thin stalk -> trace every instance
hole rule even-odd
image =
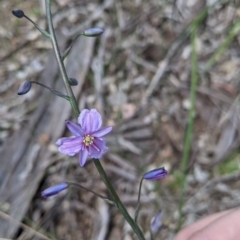
[[[33,228],[32,228],[25,224],[21,222],[7,214],[0,210],[0,217],[4,219],[8,220],[8,221],[13,223],[27,231],[40,238],[40,239],[51,240],[50,238],[44,235]]]
[[[204,73],[211,68],[211,66],[215,63],[218,58],[227,47],[232,41],[235,36],[236,36],[240,29],[240,21],[238,20],[232,27],[229,32],[227,36],[215,52],[210,58],[205,65],[204,70],[203,68],[203,73]]]
[[[140,201],[141,193],[142,183],[144,179],[145,178],[141,178],[140,185],[139,184],[138,198],[137,206],[135,211],[135,215],[134,219],[137,224],[137,220],[140,208]]]
[[[150,240],[154,240],[154,237],[152,231],[150,229]]]
[[[67,184],[76,186],[92,193],[98,197],[104,200],[110,204],[115,205],[116,205],[115,202],[112,201],[106,197],[90,189],[85,187],[80,184],[74,182],[66,181],[65,181]]]
[[[196,89],[197,83],[197,66],[196,43],[196,37],[197,27],[194,27],[192,32],[191,33],[191,50],[192,48],[191,57],[191,77],[190,98],[190,108],[188,113],[186,129],[182,159],[181,160],[181,167],[180,165],[181,172],[180,193],[180,197],[178,207],[179,216],[178,220],[177,231],[181,228],[182,222],[182,212],[184,193],[186,181],[186,170],[188,162],[191,143],[191,139],[193,127],[194,112],[195,106]]]
[[[35,27],[36,28],[38,29],[40,33],[41,33],[45,36],[51,39],[51,35],[47,32],[39,27],[33,20],[28,17],[29,16],[24,15],[25,18],[32,23]]]
[[[51,36],[51,40],[55,53],[59,67],[65,86],[67,93],[68,96],[70,96],[70,100],[69,101],[71,105],[73,110],[76,117],[78,117],[79,113],[78,105],[76,101],[76,99],[72,91],[71,87],[69,83],[68,78],[65,67],[61,58],[61,56],[58,44],[56,38],[55,32],[53,27],[51,11],[50,6],[50,1],[52,0],[45,0],[46,10],[47,20],[48,24],[49,32]]]
[[[30,82],[41,86],[49,90],[54,94],[65,99],[69,101],[70,97],[69,99],[69,96],[67,96],[62,93],[47,86],[46,85],[39,82],[33,81]]]
[[[135,222],[131,216],[129,214],[119,198],[115,190],[109,180],[99,160],[98,159],[94,159],[93,161],[103,180],[108,189],[112,196],[119,210],[122,214],[127,222],[129,223],[133,230],[136,234],[137,235],[139,240],[143,240],[145,239],[143,234],[139,227]]]
[[[62,59],[63,62],[65,59],[68,55],[73,45],[78,38],[79,37],[83,34],[81,33],[77,35],[72,41],[70,45],[65,51],[63,54]]]
[[[190,149],[193,124],[194,113],[195,105],[196,90],[197,82],[197,66],[196,43],[196,34],[198,26],[201,21],[206,15],[209,9],[213,7],[218,4],[217,0],[216,2],[208,7],[204,8],[190,25],[189,28],[190,32],[191,44],[192,51],[191,56],[191,76],[190,99],[190,103],[191,105],[188,114],[186,129],[184,140],[183,154],[182,156],[180,169],[181,167],[180,197],[178,207],[179,217],[176,231],[180,230],[182,223],[182,212],[184,193],[186,182],[186,170],[188,162]],[[231,41],[236,34],[239,30],[239,22],[237,22],[230,31],[230,33],[222,44],[217,51],[208,61],[205,66],[203,72],[207,71],[212,65],[216,60],[216,59],[222,52]]]
[[[45,0],[46,8],[46,12],[48,23],[49,31],[51,35],[52,44],[57,58],[57,60],[64,83],[66,88],[67,94],[70,98],[69,103],[70,101],[70,103],[75,114],[77,118],[79,114],[79,111],[77,103],[68,80],[68,78],[60,53],[55,34],[52,22],[52,19],[50,7],[50,1],[52,0]],[[99,160],[98,159],[94,159],[94,163],[101,177],[108,189],[111,194],[114,201],[119,210],[122,214],[127,222],[129,223],[133,230],[136,234],[139,240],[145,240],[144,236],[138,225],[137,225],[131,217],[122,203],[106,174]]]

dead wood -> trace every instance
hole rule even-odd
[[[13,219],[21,221],[25,215],[40,183],[50,162],[49,159],[52,154],[49,148],[49,144],[54,143],[58,137],[60,137],[65,128],[64,124],[64,120],[69,119],[71,114],[71,109],[69,103],[60,98],[50,95],[44,88],[39,88],[36,98],[38,105],[33,114],[29,117],[28,122],[21,130],[14,133],[10,138],[6,140],[1,153],[0,186],[0,201],[2,206],[8,206],[4,209],[1,209]],[[79,85],[73,89],[77,99],[81,92],[86,73],[88,69],[92,54],[94,39],[81,38],[76,44],[74,51],[71,52],[67,60],[66,68],[69,76],[73,76],[79,80]],[[59,71],[53,51],[49,56],[44,72],[40,76],[39,81],[60,91],[64,92],[64,87],[59,75]],[[19,227],[16,223],[5,219],[1,219],[0,230],[0,236],[8,238],[13,237]],[[59,36],[61,49],[65,48],[67,38],[63,36]],[[49,140],[44,143],[39,139],[45,134]]]

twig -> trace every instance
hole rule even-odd
[[[210,187],[214,186],[218,183],[221,182],[234,181],[232,180],[236,181],[240,179],[240,171],[232,173],[216,177],[213,179],[207,182],[202,188],[198,189],[194,195],[190,198],[187,201],[185,205],[186,206],[190,204],[193,200],[199,196],[200,196],[204,195],[205,191],[208,191]]]
[[[108,8],[112,5],[114,1],[112,0],[105,0],[101,7],[97,8],[85,21],[76,27],[71,29],[70,31],[66,29],[65,28],[64,34],[67,36],[72,37],[77,34],[84,30],[87,27],[94,21],[100,18],[103,14],[104,10]]]
[[[93,59],[91,67],[94,73],[94,82],[96,99],[97,109],[99,109],[100,112],[103,117],[104,111],[104,103],[102,93],[103,95],[103,89],[102,85],[104,72],[104,59],[106,44],[107,38],[109,37],[110,33],[110,29],[106,29],[104,33],[101,37],[100,41],[100,45],[98,51],[97,57],[96,57]]]
[[[203,8],[197,16],[185,29],[172,44],[169,49],[165,58],[160,64],[160,65],[157,71],[151,80],[150,84],[146,91],[145,95],[143,99],[143,105],[147,104],[148,99],[156,88],[159,82],[163,77],[167,70],[171,60],[183,42],[187,39],[191,32],[195,30],[196,25],[200,23],[206,15],[208,11],[209,8],[214,6],[214,4],[209,7],[207,7]]]
[[[146,91],[145,95],[143,99],[143,104],[145,104],[148,100],[148,99],[156,88],[158,84],[166,72],[172,58],[175,54],[176,52],[179,48],[182,43],[187,39],[188,35],[188,34],[183,33],[176,41],[175,40],[172,44],[169,49],[165,58],[160,64],[160,65],[152,79]]]
[[[31,41],[27,40],[23,42],[18,46],[14,49],[10,51],[5,55],[0,58],[0,62],[4,62],[6,60],[14,54],[15,54],[23,48],[27,46],[29,44],[33,42]]]
[[[41,238],[42,239],[51,240],[51,239],[42,234],[28,226],[23,223],[22,223],[17,220],[12,218],[12,217],[1,211],[0,210],[0,215],[1,217],[10,221],[20,226],[24,229],[28,231],[33,233],[35,235]]]
[[[157,71],[157,67],[153,64],[143,59],[135,54],[133,50],[129,49],[127,50],[128,54],[132,60],[133,61],[139,65],[144,67],[144,69],[148,70],[148,71],[156,73],[155,72]]]
[[[117,176],[121,177],[121,178],[126,180],[132,182],[136,181],[136,174],[130,172],[120,168],[121,167],[116,167],[116,166],[108,164],[105,168],[105,170],[109,173],[114,174],[115,178]]]

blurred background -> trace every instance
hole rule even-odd
[[[150,220],[160,209],[162,213],[162,229],[155,239],[172,239],[177,226],[181,176],[183,172],[183,160],[186,159],[186,184],[183,197],[183,225],[191,223],[204,216],[240,205],[240,123],[239,81],[240,67],[240,1],[208,0],[204,1],[190,0],[165,1],[161,0],[123,0],[119,1],[109,0],[98,1],[52,0],[53,20],[61,50],[66,49],[77,34],[89,27],[100,27],[106,30],[99,38],[79,37],[65,62],[68,75],[78,80],[79,84],[73,88],[80,108],[97,108],[104,118],[104,125],[114,126],[114,130],[107,137],[109,150],[103,157],[101,161],[116,190],[132,215],[136,206],[139,182],[143,173],[154,168],[164,166],[169,172],[168,176],[160,180],[143,182],[139,223],[148,240]],[[0,219],[0,237],[10,239],[62,239],[66,240],[87,239],[101,240],[120,239],[136,239],[129,226],[115,207],[110,206],[84,190],[71,188],[49,199],[41,199],[40,192],[49,186],[65,180],[75,181],[103,195],[110,196],[91,161],[81,168],[76,157],[69,157],[59,153],[55,144],[58,138],[69,134],[64,125],[64,119],[74,119],[69,104],[64,100],[53,95],[38,85],[33,85],[30,92],[22,96],[17,95],[18,86],[25,80],[41,82],[59,91],[65,91],[50,41],[39,33],[26,18],[18,19],[11,14],[12,9],[19,8],[42,28],[47,30],[44,0],[25,1],[15,0],[2,0],[0,11]],[[191,137],[189,143],[185,141],[187,134]],[[189,144],[189,155],[187,150]]]

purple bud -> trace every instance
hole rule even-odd
[[[69,78],[69,82],[71,86],[77,86],[78,85],[78,81],[74,78]]]
[[[83,33],[84,36],[91,37],[95,37],[100,35],[105,31],[101,28],[88,28],[90,29],[86,29]]]
[[[156,233],[160,230],[162,225],[161,222],[161,218],[162,214],[160,210],[152,220],[150,226],[150,230],[151,228],[152,233]]]
[[[15,17],[19,18],[23,18],[24,16],[24,12],[20,9],[14,9],[13,11],[12,9],[12,13]]]
[[[159,168],[152,170],[148,172],[143,175],[143,178],[147,180],[153,180],[161,178],[163,178],[166,174],[167,176],[167,172],[164,167],[160,167],[162,168]]]
[[[23,81],[19,87],[18,91],[18,95],[23,95],[27,93],[31,88],[32,83],[29,81],[24,81],[24,83]]]
[[[62,191],[68,187],[68,184],[64,182],[57,184],[50,187],[44,190],[41,194],[42,197],[45,198],[55,195]]]

